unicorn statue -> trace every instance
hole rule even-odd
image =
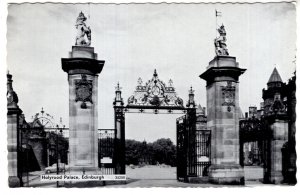
[[[76,41],[75,45],[78,46],[90,46],[91,42],[91,31],[90,27],[87,27],[85,23],[86,19],[87,19],[82,12],[80,12],[78,17],[77,18],[76,25],[75,25],[77,30]]]

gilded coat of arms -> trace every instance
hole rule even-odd
[[[75,81],[75,92],[76,96],[75,101],[82,101],[81,107],[82,109],[86,109],[87,107],[86,102],[88,102],[93,103],[92,98],[92,93],[93,85],[92,81],[88,80],[87,79],[85,74],[81,75],[81,80],[79,80]]]

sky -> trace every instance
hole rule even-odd
[[[166,83],[169,79],[173,80],[178,95],[186,102],[190,85],[195,91],[195,98],[197,103],[206,106],[206,82],[198,77],[205,71],[209,61],[213,59],[215,55],[213,41],[216,36],[216,26],[215,9],[222,11],[222,17],[218,18],[218,25],[224,24],[227,32],[227,45],[230,55],[236,57],[241,67],[248,69],[240,78],[240,107],[245,113],[250,105],[258,106],[262,100],[262,89],[266,88],[266,84],[275,66],[278,70],[284,83],[292,76],[295,70],[296,34],[296,13],[294,3],[242,4],[89,4],[46,4],[12,4],[8,7],[7,28],[7,68],[13,76],[13,86],[19,97],[19,105],[25,115],[27,122],[32,120],[32,116],[43,108],[48,113],[54,116],[57,123],[62,116],[63,123],[69,126],[68,89],[67,75],[61,68],[61,58],[66,58],[71,48],[75,43],[75,22],[79,12],[83,11],[88,18],[87,24],[92,28],[92,43],[99,60],[105,60],[105,64],[98,81],[98,128],[114,128],[113,102],[115,86],[119,81],[122,88],[122,95],[126,103],[129,96],[133,94],[139,77],[146,81],[152,78],[154,69],[157,69],[158,77]],[[174,143],[176,136],[176,118],[181,115],[158,115],[126,114],[126,139],[146,140],[150,142],[162,137],[169,137]]]

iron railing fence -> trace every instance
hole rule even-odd
[[[208,168],[211,164],[211,158],[210,160],[211,152],[211,131],[209,130],[196,130],[196,160],[197,158],[196,165],[196,172],[198,177],[208,176]]]
[[[101,170],[102,174],[107,175],[111,175],[115,174],[114,157],[115,137],[115,129],[99,129],[98,132],[98,165]]]

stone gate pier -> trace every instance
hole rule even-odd
[[[207,94],[207,128],[211,130],[211,165],[208,172],[209,180],[211,183],[222,184],[244,184],[244,172],[239,162],[239,149],[240,145],[239,138],[239,117],[240,113],[239,100],[239,76],[244,73],[246,69],[241,69],[235,57],[230,56],[226,47],[226,36],[225,27],[222,25],[218,30],[220,35],[221,36],[215,39],[216,53],[216,57],[211,61],[210,61],[206,71],[199,76],[207,82],[206,88]]]
[[[91,39],[91,29],[85,25],[86,16],[81,12],[78,17],[76,22],[77,34],[75,46],[72,47],[72,50],[69,54],[69,58],[62,58],[62,69],[68,74],[69,92],[69,142],[70,168],[71,174],[99,174],[98,163],[98,114],[98,74],[102,71],[105,61],[101,60],[97,60],[97,55],[94,51],[94,47],[90,47]]]
[[[289,137],[289,118],[287,108],[284,101],[285,97],[287,98],[288,93],[286,92],[290,90],[283,89],[287,87],[285,83],[283,83],[281,78],[276,68],[275,67],[272,73],[267,84],[267,89],[263,89],[264,109],[266,130],[268,133],[268,137],[266,157],[266,164],[264,167],[264,183],[268,183],[279,184],[284,182],[284,165],[287,161],[287,156],[284,156],[284,154],[288,154],[283,150],[288,147],[288,141],[293,141]]]

